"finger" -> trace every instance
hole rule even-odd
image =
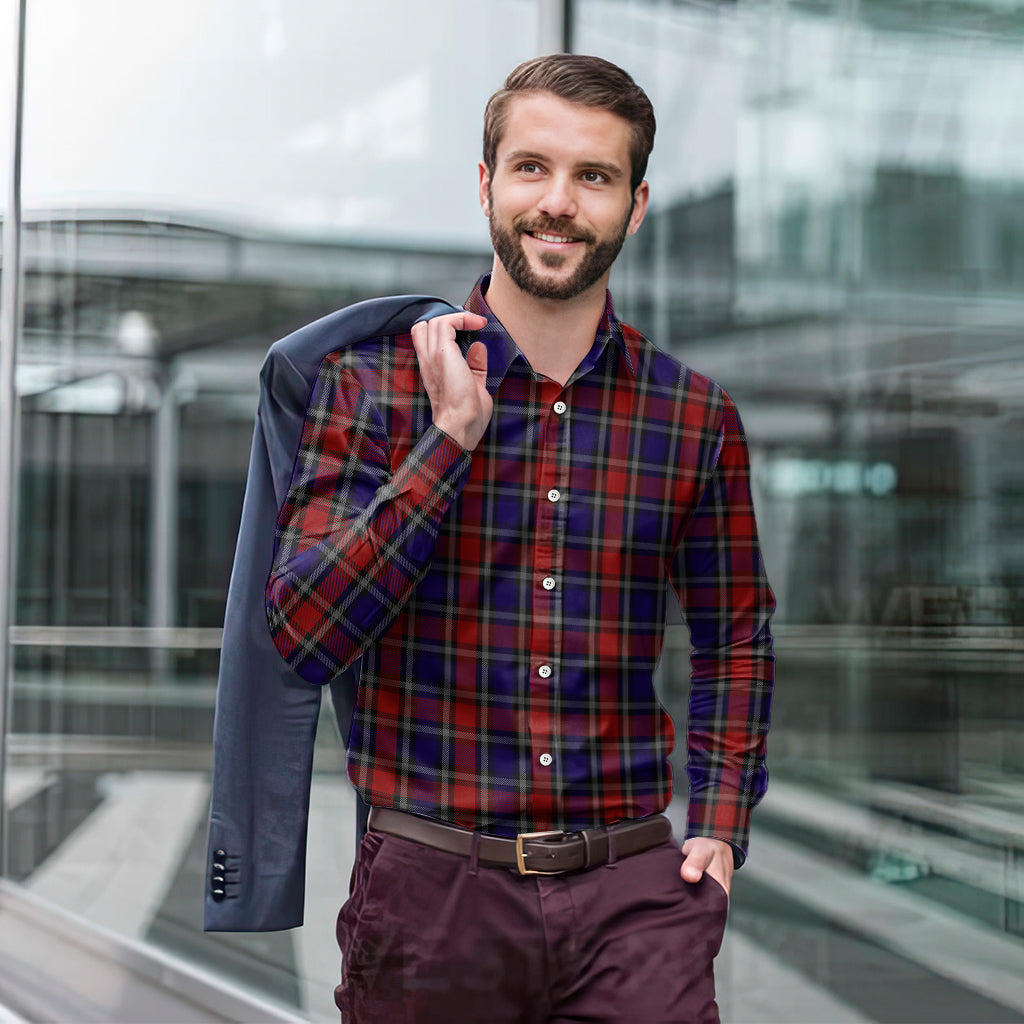
[[[427,334],[432,348],[436,349],[440,346],[455,342],[457,331],[461,330],[464,314],[458,313],[435,318],[427,321]]]
[[[486,375],[488,359],[486,346],[481,341],[476,341],[469,348],[466,358],[471,370],[477,373],[482,373]]]
[[[421,321],[413,326],[411,333],[412,342],[417,362],[420,368],[421,373],[425,371],[430,360],[429,351],[430,353],[427,322]]]
[[[487,324],[487,317],[468,311],[462,311],[462,322],[457,329],[473,332],[480,330]]]
[[[684,845],[683,851],[685,858],[680,870],[684,880],[691,882],[699,881],[710,864],[713,858],[713,852],[704,850],[687,853]]]
[[[440,358],[442,352],[447,352],[449,356],[458,350],[457,337],[458,331],[463,330],[463,323],[470,322],[473,326],[468,330],[478,330],[477,321],[481,321],[481,326],[486,323],[486,318],[467,312],[463,312],[442,317],[435,318],[427,322],[428,351],[433,358]]]
[[[443,331],[445,335],[459,331],[475,332],[486,326],[487,320],[484,316],[468,311],[459,312],[432,319],[429,324]]]
[[[704,873],[705,866],[698,866],[691,858],[683,863],[680,869],[681,876],[685,881],[693,883],[700,881]]]
[[[411,332],[414,348],[421,361],[432,361],[436,347],[434,336],[437,329],[437,317],[429,320],[422,320],[413,325]]]
[[[429,325],[435,329],[442,327],[473,332],[482,329],[487,323],[486,317],[467,310],[461,310],[453,313],[418,321],[413,329],[421,325]]]

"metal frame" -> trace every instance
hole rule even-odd
[[[538,0],[538,53],[572,52],[572,0]]]
[[[7,813],[3,797],[6,781],[7,737],[9,726],[11,646],[10,642],[11,604],[14,585],[14,525],[16,510],[17,457],[16,439],[18,420],[15,381],[16,351],[21,319],[21,162],[26,8],[27,0],[19,0],[16,6],[16,54],[14,74],[10,183],[7,215],[4,220],[3,240],[2,289],[0,293],[0,877],[7,873]]]

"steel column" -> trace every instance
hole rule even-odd
[[[7,213],[4,219],[2,278],[0,282],[0,875],[6,875],[8,838],[5,794],[7,748],[7,734],[10,727],[10,690],[11,656],[10,629],[12,618],[11,604],[14,586],[14,558],[17,457],[16,444],[18,406],[15,382],[16,348],[20,328],[21,278],[21,155],[26,8],[27,0],[19,0],[15,7],[16,17],[11,150],[10,183]]]
[[[571,52],[571,0],[538,0],[538,53]]]

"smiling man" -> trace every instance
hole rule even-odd
[[[648,206],[647,162],[656,128],[650,101],[627,73],[600,58],[554,54],[517,67],[487,105],[479,190],[494,246],[494,262],[461,311],[417,324],[410,334],[371,339],[326,358],[313,391],[267,591],[269,623],[282,656],[306,679],[320,683],[360,660],[360,691],[349,740],[348,776],[372,809],[338,925],[344,976],[335,996],[346,1022],[716,1022],[713,965],[725,924],[732,871],[745,858],[750,814],[766,788],[764,757],[774,671],[769,620],[774,603],[763,569],[752,508],[746,447],[736,408],[725,391],[617,320],[607,290],[610,269],[626,237],[639,230]],[[662,813],[672,797],[673,725],[651,682],[661,652],[669,587],[679,596],[693,646],[688,730],[689,832],[680,850]]]

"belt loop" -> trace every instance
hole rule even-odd
[[[583,870],[589,869],[591,865],[591,859],[592,851],[589,830],[581,830],[580,834],[583,840],[584,850],[584,859]]]
[[[480,844],[480,833],[475,830],[471,833],[470,842],[469,874],[474,877],[478,875],[479,848]]]
[[[615,840],[615,831],[609,827],[606,831],[608,846],[608,852],[607,867],[612,868],[617,867],[616,859]]]

